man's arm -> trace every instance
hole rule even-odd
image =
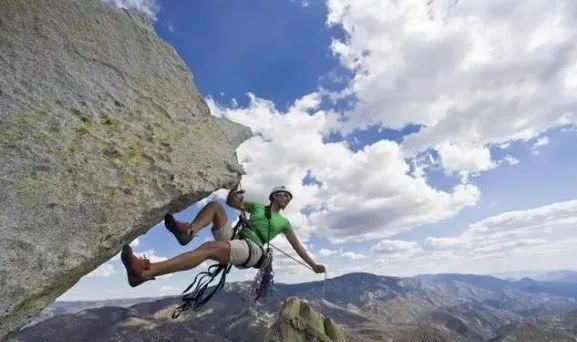
[[[237,182],[229,192],[226,200],[226,204],[229,206],[239,210],[246,210],[246,208],[244,202],[238,197],[236,193],[241,182]]]
[[[300,241],[294,232],[290,229],[286,231],[285,230],[284,234],[294,250],[316,273],[322,273],[326,272],[324,265],[316,264],[311,258],[302,245]]]

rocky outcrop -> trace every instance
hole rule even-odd
[[[316,311],[305,301],[300,300],[298,297],[289,297],[285,301],[279,314],[277,321],[271,326],[270,331],[265,340],[268,342],[307,342],[311,341],[324,342],[344,342],[346,339],[344,331],[328,317],[326,317]]]
[[[236,158],[235,148],[251,134],[247,128],[212,116],[194,84],[189,70],[173,49],[155,34],[153,26],[143,17],[108,5],[99,0],[2,0],[0,4],[0,296],[0,339],[27,323],[34,315],[73,285],[83,276],[117,253],[123,244],[132,240],[160,221],[165,213],[181,210],[217,189],[232,185],[242,172]]]

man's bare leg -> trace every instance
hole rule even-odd
[[[167,274],[191,269],[197,266],[204,261],[208,259],[214,260],[225,265],[229,262],[230,248],[228,241],[210,241],[203,244],[195,250],[181,254],[168,260],[156,263],[150,263],[150,268],[142,272],[143,278],[150,279],[154,277]]]
[[[165,224],[168,230],[174,234],[180,244],[184,246],[184,245],[188,244],[197,232],[211,223],[213,224],[213,227],[220,228],[226,225],[228,221],[228,218],[224,209],[221,204],[215,201],[212,201],[202,208],[190,224],[183,223],[176,221],[172,215],[168,214],[165,217]]]
[[[195,234],[203,228],[212,223],[213,227],[220,228],[227,224],[228,218],[224,209],[220,203],[215,201],[210,201],[206,206],[201,209],[194,219],[189,225],[189,227],[191,234]]]

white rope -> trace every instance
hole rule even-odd
[[[298,263],[315,272],[313,268],[297,259],[293,257],[279,248],[275,246],[271,243],[269,241],[269,245],[273,247],[273,248],[287,256]],[[324,277],[324,278],[322,282],[321,291],[321,303],[324,304],[325,298],[324,300],[325,285],[327,278],[328,275],[325,268]]]

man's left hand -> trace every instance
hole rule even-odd
[[[312,267],[315,273],[326,273],[326,269],[324,265],[318,264],[316,264]]]

